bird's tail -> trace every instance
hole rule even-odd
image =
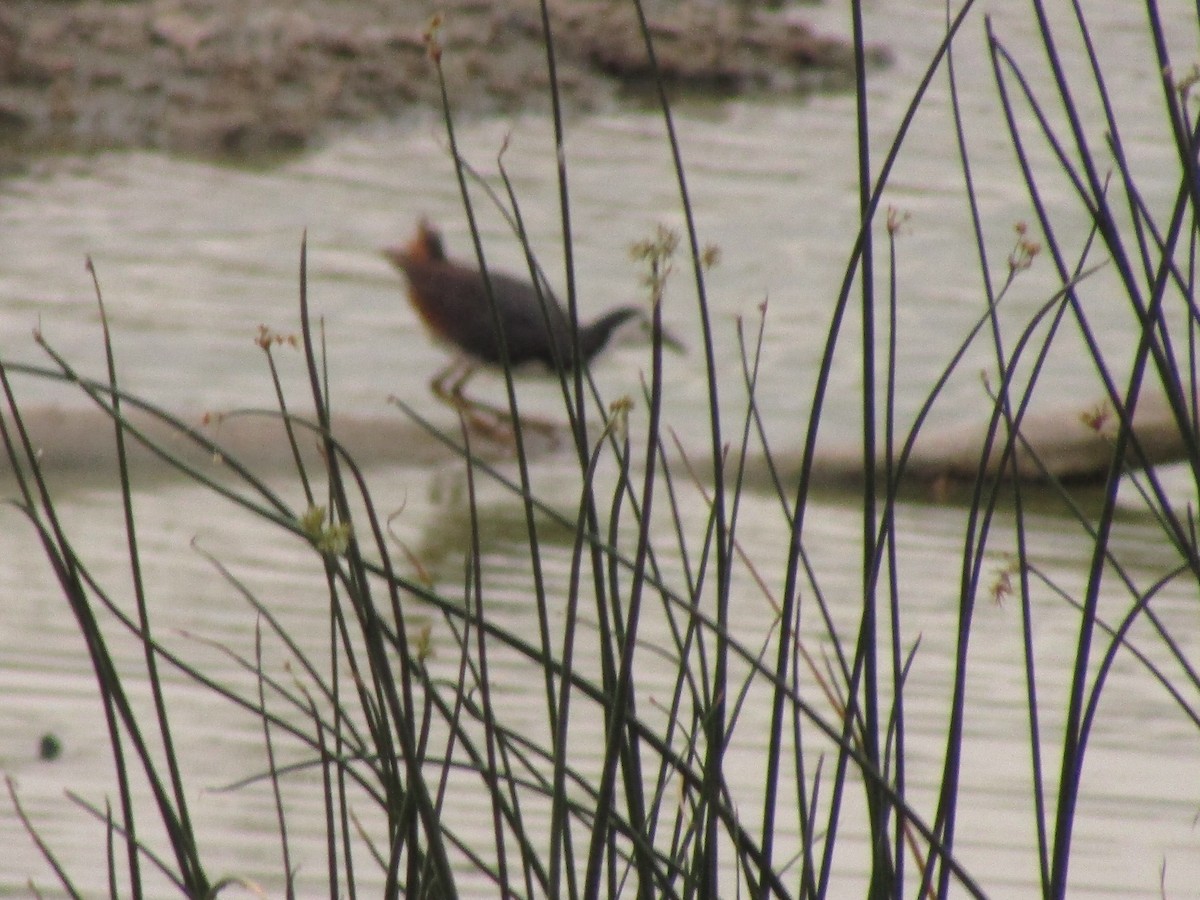
[[[615,330],[625,322],[642,314],[639,308],[631,306],[617,308],[606,313],[580,330],[579,337],[580,350],[584,361],[588,361],[605,347]]]

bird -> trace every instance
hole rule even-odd
[[[579,362],[586,364],[604,349],[617,328],[636,317],[646,322],[645,313],[635,305],[618,306],[577,329],[578,360],[570,319],[548,287],[539,290],[531,281],[505,272],[489,270],[486,276],[476,268],[447,256],[441,232],[424,217],[409,242],[384,248],[383,255],[405,276],[409,301],[434,339],[454,349],[458,357],[432,379],[430,386],[436,396],[461,410],[486,406],[464,396],[465,383],[483,366],[500,367],[505,363],[504,347],[510,367],[538,364],[553,373],[570,373]],[[667,345],[678,343],[667,336]]]

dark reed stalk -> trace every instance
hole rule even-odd
[[[713,329],[705,284],[700,243],[688,188],[680,143],[642,0],[632,0],[642,38],[655,94],[662,117],[678,188],[693,272],[705,365],[711,445],[711,476],[713,480],[713,504],[711,518],[714,529],[716,572],[713,602],[716,610],[717,628],[708,708],[703,716],[705,735],[704,787],[701,792],[700,835],[694,856],[699,889],[710,896],[717,891],[720,866],[717,807],[724,780],[724,757],[727,726],[725,704],[727,685],[728,648],[724,639],[728,632],[729,598],[731,571],[729,560],[729,523],[726,513],[725,457],[726,449],[722,435],[717,370],[714,351]]]
[[[274,746],[270,728],[270,720],[267,714],[262,659],[262,639],[261,618],[255,623],[255,669],[258,676],[258,696],[262,722],[264,744],[267,756],[268,772],[271,784],[281,845],[281,854],[286,895],[290,899],[295,897],[294,880],[294,872],[291,862],[291,853]]]
[[[1144,268],[1150,280],[1150,300],[1146,303],[1127,258],[1119,224],[1110,209],[1087,142],[1044,10],[1035,4],[1043,41],[1059,98],[1064,105],[1077,157],[1086,177],[1075,185],[1080,198],[1094,213],[1104,245],[1112,255],[1124,288],[1143,325],[1127,390],[1121,392],[1123,402],[1113,402],[1123,417],[1114,442],[1114,468],[1110,471],[1105,506],[1097,525],[1093,561],[1082,611],[1073,682],[1065,729],[1050,874],[1047,896],[1064,896],[1076,802],[1080,786],[1086,737],[1081,718],[1103,563],[1106,558],[1115,505],[1115,490],[1119,464],[1131,436],[1128,420],[1137,401],[1146,364],[1153,359],[1184,432],[1190,434],[1174,375],[1168,332],[1160,316],[1168,265],[1153,273],[1148,263]],[[1119,148],[1119,139],[1100,69],[1093,51],[1087,25],[1080,10],[1076,8],[1076,21],[1090,54],[1094,83],[1109,118],[1113,146]],[[1162,257],[1167,260],[1180,232],[1184,204],[1177,204]],[[1128,186],[1131,176],[1122,169],[1122,179]],[[1118,166],[1124,159],[1118,148]]]
[[[165,759],[178,817],[178,833],[172,837],[180,867],[189,890],[207,891],[207,880],[202,870],[188,811],[184,788],[157,669],[138,544],[125,435],[119,424],[121,413],[115,362],[108,319],[98,278],[90,257],[87,261],[87,270],[91,276],[99,310],[110,395],[113,399],[113,413],[117,423],[114,432],[117,449],[118,475],[127,545],[148,681],[150,685]]]

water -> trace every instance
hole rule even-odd
[[[451,251],[469,257],[471,245],[438,123],[413,119],[340,136],[324,148],[268,171],[248,171],[137,152],[39,160],[27,175],[0,185],[0,351],[9,359],[42,360],[29,335],[34,327],[83,372],[102,372],[98,317],[83,255],[92,257],[105,295],[123,385],[194,418],[205,410],[274,404],[255,334],[260,323],[282,332],[296,331],[298,244],[307,230],[310,303],[324,324],[335,407],[359,415],[392,415],[385,397],[401,393],[440,422],[451,421],[425,394],[425,382],[446,360],[423,336],[378,248],[405,236],[421,213],[443,225]],[[729,430],[744,406],[734,322],[769,310],[758,395],[776,447],[796,442],[807,423],[813,380],[858,217],[851,96],[683,105],[678,124],[701,241],[722,249],[708,283]],[[0,766],[17,780],[23,805],[71,871],[92,885],[103,828],[62,796],[66,788],[97,804],[114,792],[107,740],[83,646],[31,533],[17,510],[1,510],[0,526]],[[1105,693],[1087,761],[1072,871],[1072,897],[1157,896],[1164,863],[1168,896],[1200,878],[1194,819],[1199,806],[1196,729],[1128,654],[1120,655]],[[135,498],[155,626],[165,641],[216,678],[252,691],[245,671],[208,641],[253,655],[254,614],[191,546],[193,542],[243,578],[320,659],[328,622],[319,577],[303,548],[204,491],[167,479],[145,477]],[[956,163],[945,79],[935,81],[883,200],[908,215],[898,245],[900,411],[910,418],[984,306],[979,266]],[[1037,887],[1018,603],[981,599],[974,621],[959,853],[992,896],[1027,897]],[[580,304],[586,316],[642,292],[628,245],[682,218],[660,118],[629,111],[571,120],[567,148]],[[907,690],[912,792],[928,818],[940,762],[958,602],[965,510],[913,500],[898,512],[905,646],[921,641]],[[259,721],[171,674],[171,708],[206,857],[277,892],[277,841],[267,787],[217,790],[264,767]],[[993,279],[1003,280],[1016,221],[1034,221],[1004,132],[976,17],[955,56]],[[1171,146],[1157,112],[1156,75],[1132,7],[1087,3],[1105,60],[1133,167],[1150,204],[1160,215],[1173,195]],[[459,126],[469,160],[496,184],[495,155],[511,136],[505,160],[535,247],[553,285],[563,284],[551,124],[538,113]],[[381,510],[402,510],[394,529],[452,593],[470,530],[457,467],[399,464],[371,472]],[[873,80],[874,164],[878,165],[942,27],[942,5],[884,2],[868,10],[868,32],[894,47],[896,65]],[[861,512],[841,496],[811,506],[806,543],[843,634],[852,634],[859,604]],[[93,571],[132,610],[119,507],[102,479],[66,479],[61,508]],[[706,435],[695,426],[707,397],[686,265],[670,284],[664,316],[693,352],[667,361],[671,389],[665,416],[691,456],[704,458]],[[532,629],[517,504],[494,488],[483,499],[488,584],[499,623]],[[1054,735],[1063,718],[1078,617],[1046,587],[1036,583],[1033,601],[1044,735]],[[1084,584],[1091,544],[1053,503],[1026,519],[1034,560],[1074,597]],[[753,492],[744,498],[739,537],[776,595],[787,550],[776,502]],[[1099,340],[1119,373],[1132,354],[1132,320],[1109,268],[1087,281],[1084,295]],[[1074,412],[1100,395],[1099,381],[1069,334],[1052,354],[1038,401]],[[1178,562],[1152,522],[1130,510],[1114,538],[1118,556],[1142,590]],[[861,369],[853,310],[835,366],[825,428],[832,437],[853,435]],[[0,818],[0,893],[20,894],[28,876],[51,884],[45,865],[9,811]],[[733,790],[753,808],[767,707],[750,694],[736,738]],[[977,375],[993,358],[983,343],[973,348],[933,414],[939,422],[983,415],[988,405]],[[320,811],[294,790],[289,820],[309,892],[320,889]],[[1041,258],[1004,300],[1007,342],[1057,287],[1047,260]],[[1025,10],[993,10],[995,28],[1041,90],[1049,85]],[[1089,223],[1066,182],[1046,165],[1044,186],[1065,246],[1080,251]],[[1194,652],[1195,586],[1172,582],[1153,603],[1186,655]],[[617,346],[595,370],[605,396],[637,395],[645,348]],[[490,674],[506,710],[541,727],[524,666],[501,657]],[[754,647],[771,623],[770,607],[745,569],[737,570],[737,633]],[[491,263],[520,272],[523,258],[495,212],[475,193]],[[540,460],[533,477],[545,496],[569,505],[575,489],[568,459]],[[80,404],[76,395],[26,378],[18,383],[24,402]],[[861,893],[860,845],[848,840],[838,895]],[[1001,517],[985,569],[994,576],[1006,565],[1012,524]],[[556,388],[523,379],[522,403],[552,415]],[[302,405],[305,387],[297,354],[278,350],[287,390]],[[569,547],[549,542],[546,562],[553,588],[565,584]],[[47,731],[61,737],[65,755],[53,764],[36,760],[37,741]],[[1110,578],[1100,612],[1119,618],[1130,602]],[[1166,660],[1160,642],[1140,624],[1133,636],[1156,661]],[[1178,29],[1177,59],[1194,59],[1194,30]],[[1093,99],[1082,96],[1091,141],[1103,138]],[[670,676],[649,664],[639,676],[649,695]],[[844,9],[811,12],[832,30],[845,31]],[[645,640],[666,643],[665,622],[648,615]],[[141,651],[114,636],[116,653],[132,669]],[[704,503],[685,492],[689,521],[700,528]],[[1047,745],[1044,758],[1052,790],[1059,749]],[[498,398],[499,380],[482,376],[475,390]],[[1067,64],[1081,74],[1078,42],[1067,42]],[[1193,498],[1184,478],[1174,477],[1178,504]],[[280,484],[284,497],[300,506],[297,486]],[[806,639],[821,647],[815,612]],[[283,657],[269,641],[267,667]],[[795,825],[782,816],[783,844]]]

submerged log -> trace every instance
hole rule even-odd
[[[1089,406],[1028,412],[1020,422],[1018,434],[1010,435],[1002,419],[988,449],[986,464],[981,466],[988,430],[987,420],[926,427],[919,433],[904,467],[902,480],[921,483],[969,482],[982,474],[987,478],[1015,479],[1030,483],[1057,481],[1071,483],[1102,482],[1111,467],[1119,424],[1118,416],[1106,402]],[[1182,430],[1164,396],[1157,394],[1142,398],[1135,411],[1132,437],[1124,464],[1130,470],[1186,460],[1191,452],[1186,433]],[[863,470],[861,446],[845,445],[818,446],[812,464],[813,481],[825,484],[860,482]],[[776,461],[777,468],[784,473],[798,472],[801,460],[797,454]],[[883,474],[886,461],[882,456],[876,462],[876,471]],[[1191,439],[1193,447],[1197,440],[1194,430]]]
[[[1003,421],[993,441],[984,471],[987,477],[1015,478],[1033,482],[1053,480],[1068,482],[1100,481],[1107,477],[1112,462],[1120,420],[1108,404],[1095,404],[1089,408],[1031,412],[1025,416],[1011,441],[1012,453],[1003,453],[1010,440]],[[913,477],[925,480],[976,478],[986,436],[985,423],[923,432],[915,444],[908,472]],[[1188,443],[1164,396],[1157,394],[1140,399],[1133,420],[1133,440],[1126,451],[1125,467],[1134,469],[1179,461],[1188,458]]]
[[[157,475],[185,465],[208,473],[234,462],[258,473],[294,466],[294,454],[281,418],[272,414],[239,414],[222,417],[210,416],[179,420],[200,440],[194,440],[183,429],[143,410],[128,408],[122,414],[128,426],[125,439],[127,458],[141,471]],[[118,469],[114,421],[98,408],[72,409],[48,406],[21,410],[21,418],[43,472],[104,479],[113,477]],[[361,466],[392,464],[427,466],[455,458],[456,452],[418,423],[396,416],[338,417],[333,426],[334,437],[346,455]],[[322,466],[323,442],[316,429],[295,425],[296,448],[306,466]],[[493,440],[475,440],[471,450],[482,459],[496,460],[511,456],[511,448]],[[549,450],[546,438],[533,435],[525,441],[533,456]],[[12,475],[8,455],[0,449],[0,487]],[[0,416],[15,441],[12,417],[5,411]],[[452,429],[447,436],[458,437]]]
[[[1039,483],[1052,479],[1075,483],[1102,480],[1110,468],[1118,419],[1102,405],[1026,414],[1018,438],[1012,438],[1013,453],[1004,453],[1010,438],[1002,422],[990,447],[984,475]],[[235,460],[254,469],[292,465],[292,452],[280,419],[267,415],[240,415],[188,425],[216,446],[210,449],[188,439],[178,429],[145,412],[131,408],[126,418],[147,440],[188,465],[199,466]],[[44,470],[107,477],[115,472],[116,456],[113,424],[101,410],[34,407],[21,413]],[[455,452],[420,425],[397,414],[393,416],[340,416],[334,423],[335,436],[359,465],[430,465],[454,459]],[[986,421],[922,429],[905,466],[903,480],[927,483],[971,480],[978,475],[987,431]],[[1134,437],[1140,453],[1129,452],[1125,464],[1132,468],[1186,460],[1196,435],[1187,440],[1164,398],[1156,395],[1141,400],[1134,419]],[[852,484],[861,481],[864,470],[861,446],[819,445],[813,461],[813,479],[818,484]],[[299,430],[297,444],[307,464],[320,463],[320,441],[314,431]],[[533,456],[546,455],[565,443],[539,433],[527,435],[527,448]],[[494,440],[478,440],[472,448],[488,459],[511,457],[512,448]],[[774,455],[775,468],[790,482],[800,467],[799,453]],[[127,440],[131,459],[139,463],[157,456],[132,435]],[[8,456],[0,452],[0,476],[10,476]],[[12,417],[7,411],[2,416],[12,435]],[[752,469],[766,469],[765,460],[750,463]],[[885,460],[877,459],[876,470],[883,472]]]

